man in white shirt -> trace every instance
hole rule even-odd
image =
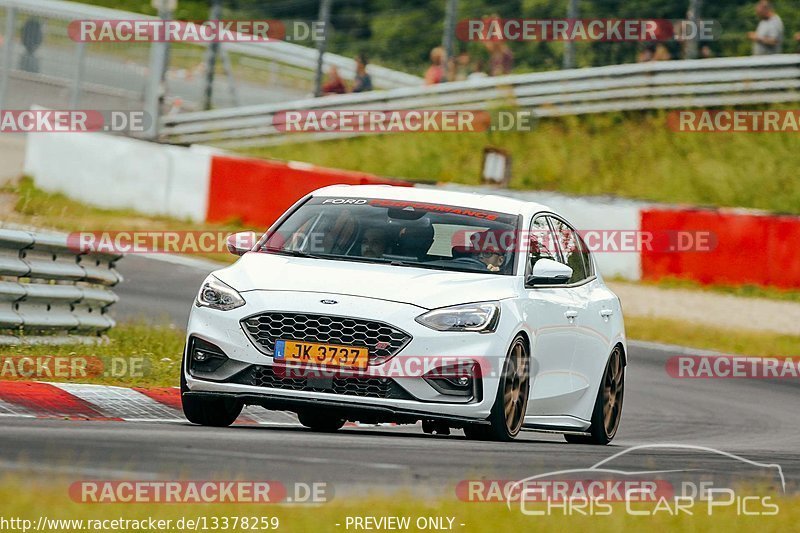
[[[782,46],[784,34],[784,27],[781,18],[775,13],[774,8],[771,2],[767,0],[760,0],[757,4],[755,10],[760,21],[755,32],[749,32],[748,37],[753,43],[753,55],[757,55],[778,54],[782,52]]]

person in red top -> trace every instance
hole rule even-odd
[[[323,95],[336,94],[343,94],[347,92],[347,90],[343,80],[339,75],[338,70],[335,66],[331,66],[328,72],[328,80],[322,87],[322,91]]]
[[[444,64],[445,52],[442,47],[436,47],[430,51],[430,58],[431,64],[425,73],[424,80],[425,85],[431,85],[441,83],[444,79]]]

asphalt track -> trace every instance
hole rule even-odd
[[[407,488],[452,494],[458,480],[479,478],[512,480],[556,470],[588,467],[621,451],[636,450],[613,463],[621,469],[641,470],[643,466],[661,469],[685,469],[689,452],[710,471],[731,473],[746,466],[740,461],[710,453],[680,451],[669,447],[637,450],[632,447],[657,444],[684,444],[710,447],[761,463],[780,464],[790,492],[800,491],[800,410],[798,406],[799,380],[729,379],[677,379],[667,376],[664,363],[672,355],[695,352],[674,347],[632,343],[622,426],[612,446],[600,447],[567,444],[559,434],[525,433],[515,442],[506,444],[467,441],[457,429],[451,436],[425,435],[418,426],[346,428],[336,434],[316,434],[300,428],[243,426],[221,429],[198,427],[185,423],[90,422],[0,418],[0,471],[49,476],[61,474],[74,478],[192,479],[272,479],[287,483],[323,481],[333,484],[336,493],[373,489],[384,490]],[[192,298],[209,265],[185,266],[139,257],[126,257],[120,264],[127,281],[117,289],[121,297],[117,312],[120,318],[138,317],[184,325]]]

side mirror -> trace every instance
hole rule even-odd
[[[252,249],[255,245],[258,239],[258,237],[254,231],[245,231],[232,234],[227,236],[226,241],[226,246],[229,252],[234,255],[241,256]]]
[[[571,279],[573,272],[572,268],[562,263],[549,259],[539,259],[534,265],[532,273],[526,280],[526,285],[554,285],[565,284]]]

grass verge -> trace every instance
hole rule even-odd
[[[651,201],[759,208],[775,212],[800,213],[800,187],[796,187],[796,169],[800,163],[800,155],[792,134],[734,134],[678,133],[668,129],[664,112],[643,113],[636,112],[544,119],[531,132],[419,133],[363,136],[358,138],[286,145],[243,150],[250,155],[287,159],[410,179],[478,184],[484,147],[490,145],[508,150],[513,158],[512,188],[547,190],[586,195],[610,194]]]
[[[647,317],[625,316],[625,326],[628,339],[665,343],[700,349],[712,350],[725,353],[755,356],[800,356],[800,336],[761,332],[751,332],[720,328],[678,320]]]
[[[488,503],[466,503],[447,498],[425,499],[409,495],[344,497],[317,506],[232,504],[211,505],[135,504],[98,504],[90,505],[73,502],[68,495],[68,482],[58,480],[40,481],[7,479],[0,486],[0,497],[4,503],[2,518],[15,517],[31,521],[32,527],[44,516],[51,525],[53,519],[70,520],[170,520],[171,526],[158,529],[162,531],[179,531],[176,525],[181,518],[195,520],[204,517],[210,528],[216,516],[219,527],[227,517],[230,530],[245,530],[232,527],[234,517],[249,517],[253,520],[279,518],[279,531],[304,532],[356,530],[353,526],[346,527],[348,517],[409,517],[412,525],[419,517],[436,517],[453,518],[452,530],[468,532],[499,531],[591,531],[598,533],[641,530],[681,532],[710,531],[747,531],[780,532],[793,530],[800,519],[800,498],[773,500],[779,506],[778,514],[773,516],[739,516],[735,505],[714,509],[710,516],[701,502],[696,502],[693,515],[682,513],[673,516],[663,509],[652,516],[633,516],[626,513],[624,504],[615,504],[608,516],[563,516],[564,511],[555,510],[552,516],[526,516],[514,505],[510,510],[504,504]],[[61,530],[80,530],[77,523]],[[413,526],[406,531],[421,531]],[[122,531],[135,529],[116,527]]]
[[[100,345],[37,346],[0,346],[0,380],[14,379],[105,384],[131,387],[140,386],[176,386],[179,380],[180,364],[184,342],[184,332],[178,328],[140,323],[123,323],[107,332],[108,342]],[[26,375],[32,368],[28,365],[22,364],[18,358],[41,358],[50,356],[57,357],[63,362],[65,357],[71,358],[70,364],[58,370],[54,360],[46,367],[52,369],[49,375],[43,370],[37,370],[35,375]]]

